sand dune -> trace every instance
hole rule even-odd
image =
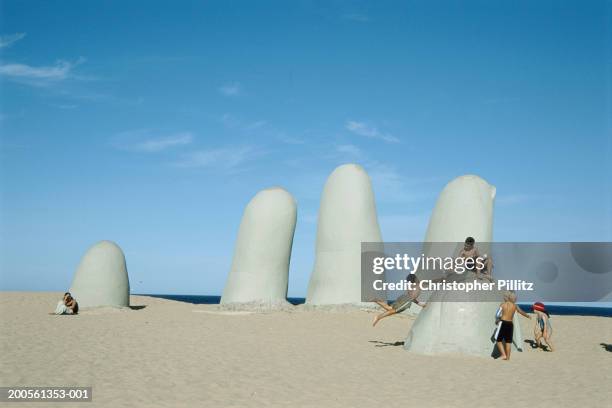
[[[83,311],[79,316],[49,316],[61,294],[2,292],[0,296],[1,386],[93,386],[93,403],[69,404],[70,407],[179,407],[202,406],[239,407],[249,406],[364,407],[368,406],[437,407],[546,406],[582,408],[607,406],[612,399],[612,354],[600,344],[612,344],[612,318],[553,316],[557,351],[553,353],[532,350],[527,346],[524,353],[513,353],[511,362],[463,356],[423,356],[407,352],[400,346],[414,320],[409,316],[397,316],[384,320],[375,328],[371,327],[373,313],[364,311],[337,312],[303,311],[249,314],[223,312],[213,305],[197,305],[141,296],[131,296],[131,305],[144,307],[132,309],[103,308]],[[532,321],[522,320],[523,333],[530,339]],[[67,406],[59,403],[45,403],[44,406]],[[4,404],[25,407],[27,403]]]

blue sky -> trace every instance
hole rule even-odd
[[[0,290],[65,290],[84,251],[98,240],[111,239],[125,251],[133,293],[220,294],[231,262],[235,237],[244,206],[257,191],[277,184],[288,189],[298,201],[298,220],[291,267],[289,295],[304,296],[313,263],[317,211],[324,180],[336,166],[349,162],[361,163],[372,177],[383,236],[386,241],[422,240],[437,194],[453,177],[475,172],[497,187],[494,234],[497,241],[612,241],[612,84],[612,2],[595,1],[455,1],[433,2],[264,1],[164,2],[2,1],[0,28]]]

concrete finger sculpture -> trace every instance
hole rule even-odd
[[[125,257],[120,247],[112,241],[101,241],[90,248],[81,259],[74,276],[70,291],[79,304],[81,308],[102,306],[129,307],[130,289]]]
[[[447,291],[436,291],[430,294],[427,307],[421,310],[404,344],[406,350],[424,354],[459,353],[486,356],[491,355],[494,345],[491,340],[494,328],[495,314],[502,297],[496,292],[451,293]],[[462,243],[468,235],[474,237],[481,253],[486,253],[486,244],[492,242],[493,218],[493,208],[496,188],[479,177],[469,175],[459,177],[448,183],[441,193],[431,216],[426,235],[425,242],[445,242]],[[449,245],[433,245],[424,251],[426,256],[457,256],[449,253],[435,253],[441,249],[447,250]],[[466,274],[452,276],[448,280],[465,281],[474,278]],[[521,345],[520,325],[515,324],[515,344]],[[420,279],[429,279],[425,272],[417,272]]]
[[[381,235],[378,223],[374,195],[369,177],[363,168],[355,164],[346,164],[336,168],[328,178],[323,190],[319,212],[314,269],[309,284],[306,303],[316,305],[354,303],[361,303],[361,242],[381,242]]]
[[[285,303],[287,294],[289,266],[297,214],[297,208],[296,203],[292,195],[282,188],[270,188],[260,191],[248,204],[244,212],[239,229],[231,268],[221,300],[221,304],[258,302],[263,303]]]

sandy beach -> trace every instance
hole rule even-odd
[[[93,386],[93,403],[69,404],[73,406],[153,407],[224,406],[297,406],[356,407],[379,406],[461,407],[497,406],[501,402],[517,406],[605,407],[612,398],[609,380],[612,374],[612,353],[605,350],[601,343],[612,343],[612,319],[599,317],[554,316],[556,353],[532,350],[527,344],[523,353],[514,353],[510,362],[467,356],[424,356],[406,352],[401,345],[413,321],[411,316],[394,316],[371,328],[373,313],[368,311],[330,312],[305,311],[258,313],[221,311],[216,305],[196,305],[143,296],[131,296],[132,309],[106,308],[87,310],[76,316],[49,315],[61,293],[4,292],[0,295],[2,316],[0,329],[2,349],[0,371],[3,386]],[[532,321],[522,319],[522,329],[529,340]],[[48,403],[44,406],[64,406],[59,403]],[[4,405],[27,406],[27,402]]]

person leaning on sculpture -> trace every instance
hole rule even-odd
[[[412,273],[405,279],[411,283],[413,289],[409,289],[390,305],[386,302],[379,300],[375,300],[373,301],[386,310],[382,313],[376,316],[373,322],[374,327],[382,319],[401,312],[409,308],[414,303],[422,307],[426,307],[426,303],[418,301],[418,297],[421,292],[419,280],[415,274]]]
[[[78,314],[78,304],[76,300],[72,296],[69,291],[64,294],[64,295],[62,300],[58,302],[55,312],[55,314],[59,315],[68,314]]]
[[[493,262],[491,257],[486,255],[481,256],[475,244],[475,239],[472,237],[467,237],[465,240],[463,249],[459,253],[459,257],[464,258],[466,262],[470,260],[471,267],[467,268],[470,271],[475,272],[477,280],[481,278],[481,273],[486,280],[492,281],[492,276]],[[483,262],[477,262],[478,257],[485,261]]]
[[[531,316],[524,312],[516,303],[517,298],[516,293],[512,291],[509,291],[504,294],[504,301],[500,305],[497,314],[498,315],[497,326],[494,336],[498,350],[501,356],[502,360],[510,360],[511,346],[513,341],[514,325],[513,321],[515,312],[531,320]]]

